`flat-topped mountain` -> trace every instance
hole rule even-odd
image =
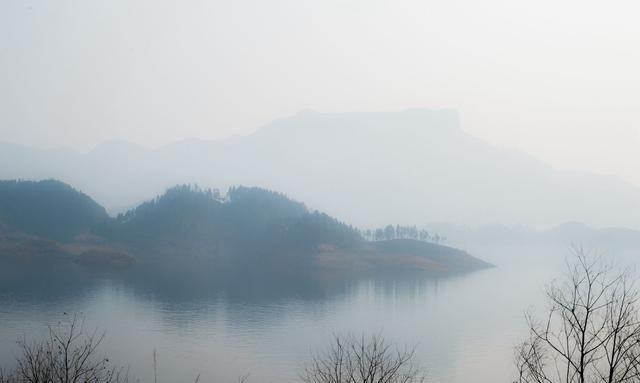
[[[233,185],[257,185],[280,191],[332,216],[359,226],[378,226],[391,222],[420,223],[425,221],[480,225],[495,223],[549,227],[567,221],[576,221],[595,226],[611,226],[640,227],[640,190],[616,178],[555,170],[539,160],[517,151],[498,148],[464,132],[455,111],[416,109],[392,113],[330,113],[304,112],[274,121],[250,135],[218,141],[187,140],[152,150],[121,142],[107,143],[88,153],[81,153],[70,150],[40,150],[4,144],[0,148],[0,178],[30,178],[55,177],[75,185],[102,203],[112,212],[123,212],[174,184],[192,183],[225,189]]]

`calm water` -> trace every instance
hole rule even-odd
[[[498,268],[448,278],[414,280],[370,280],[326,286],[311,294],[306,287],[303,295],[293,292],[268,294],[238,293],[237,289],[203,288],[194,292],[157,289],[162,281],[141,285],[106,276],[91,276],[91,282],[78,285],[57,281],[55,285],[26,289],[3,285],[0,294],[0,365],[11,366],[17,349],[16,339],[24,335],[36,337],[44,333],[47,325],[65,319],[64,313],[83,313],[89,327],[106,331],[103,351],[119,364],[130,366],[132,374],[144,380],[151,378],[153,349],[157,350],[159,382],[192,381],[199,372],[203,382],[233,382],[240,376],[249,374],[249,382],[294,382],[311,353],[327,345],[334,333],[382,333],[388,340],[401,345],[416,345],[419,364],[425,367],[430,382],[509,382],[512,375],[513,348],[525,333],[524,310],[541,306],[544,285],[559,273],[561,254],[538,256],[535,250],[511,249],[479,254],[498,264]]]

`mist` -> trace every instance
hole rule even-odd
[[[43,382],[271,381],[314,383],[372,383],[371,376],[385,376],[384,383],[461,382],[586,382],[591,377],[621,383],[640,369],[640,327],[636,270],[640,248],[640,72],[638,6],[635,2],[459,0],[237,1],[70,1],[6,0],[0,8],[0,383]]]
[[[309,205],[360,227],[397,223],[424,225],[430,223],[453,223],[476,226],[491,224],[522,225],[544,228],[575,221],[598,227],[611,226],[637,228],[640,223],[640,194],[637,188],[617,177],[557,170],[536,158],[516,150],[497,147],[470,135],[462,129],[458,113],[453,110],[412,109],[397,112],[359,113],[321,113],[308,111],[274,121],[250,135],[217,141],[184,140],[155,149],[148,149],[124,142],[108,142],[87,153],[70,150],[43,150],[4,144],[0,158],[0,174],[4,178],[57,178],[80,188],[101,203],[113,214],[120,213],[174,185],[186,183],[225,190],[233,185],[255,185],[282,192]]]
[[[272,120],[309,108],[323,112],[396,111],[412,107],[455,108],[460,112],[465,130],[492,143],[521,149],[557,167],[617,175],[639,185],[636,148],[640,141],[637,125],[638,56],[633,49],[640,34],[632,16],[639,10],[633,1],[616,1],[608,4],[592,1],[533,2],[413,1],[287,2],[187,2],[180,5],[168,1],[102,2],[30,2],[10,0],[2,4],[0,79],[3,88],[0,126],[4,141],[46,147],[71,147],[87,151],[105,141],[119,139],[154,147],[187,138],[218,139],[236,135],[246,135]]]

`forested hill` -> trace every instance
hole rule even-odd
[[[183,267],[210,273],[213,269],[229,275],[257,275],[271,277],[287,274],[298,276],[322,273],[352,277],[363,274],[414,271],[434,273],[468,271],[489,266],[460,250],[419,241],[401,240],[372,242],[365,240],[358,230],[323,213],[308,210],[305,205],[276,192],[252,187],[233,187],[224,196],[217,191],[186,185],[173,187],[160,196],[116,217],[109,217],[103,208],[86,195],[58,181],[2,181],[0,185],[0,258],[14,263],[36,265],[59,260],[97,267],[128,267],[136,264],[155,265],[172,270]]]
[[[292,200],[281,194],[258,188],[239,187],[231,188],[225,196],[221,196],[217,191],[205,190],[192,186],[184,185],[172,188],[156,199],[146,202],[106,223],[95,227],[95,233],[111,241],[127,244],[143,255],[177,252],[201,255],[220,253],[275,253],[309,251],[321,244],[329,244],[343,248],[355,245],[363,241],[357,230],[319,212],[309,212],[304,204]]]
[[[6,226],[25,233],[59,241],[70,241],[76,236],[91,229],[95,225],[104,221],[109,218],[104,208],[94,201],[88,196],[66,184],[55,180],[31,181],[17,181],[0,181],[0,222]]]

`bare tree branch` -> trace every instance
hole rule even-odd
[[[604,262],[602,257],[590,255],[581,248],[575,248],[575,263],[571,265],[563,283],[553,283],[547,289],[547,299],[550,304],[549,313],[544,323],[540,324],[529,315],[528,320],[530,334],[529,339],[522,343],[516,351],[517,383],[607,383],[640,382],[640,322],[637,309],[639,296],[629,272],[614,273],[612,267]]]
[[[424,376],[412,361],[416,352],[414,348],[402,350],[392,348],[381,336],[371,336],[370,338],[349,336],[345,337],[335,336],[331,347],[322,353],[314,355],[302,374],[301,379],[305,383],[424,383]]]
[[[83,319],[76,315],[69,322],[55,327],[50,327],[48,336],[45,340],[37,342],[28,342],[25,337],[19,342],[22,349],[22,354],[17,360],[17,366],[12,374],[7,376],[0,373],[0,383],[128,383],[128,371],[121,368],[113,367],[108,358],[97,356],[97,351],[105,335],[94,332],[89,333],[85,331]]]

